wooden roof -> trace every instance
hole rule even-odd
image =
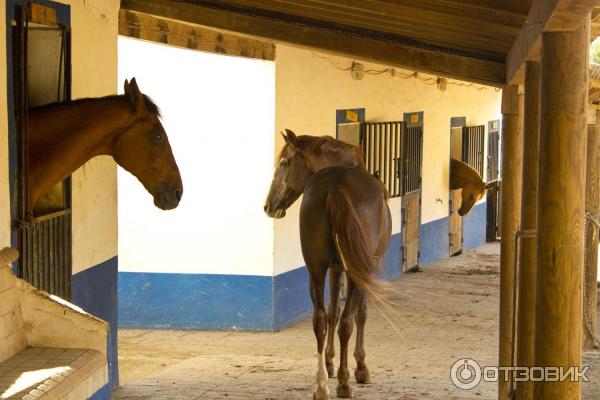
[[[121,0],[123,9],[205,26],[259,39],[302,46],[400,67],[497,86],[519,79],[524,61],[538,56],[541,32],[549,30],[568,30],[580,24],[585,16],[599,0],[308,0]]]

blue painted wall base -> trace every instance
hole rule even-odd
[[[110,384],[104,386],[90,397],[89,400],[109,400],[112,398],[111,393],[111,388]]]
[[[268,331],[272,329],[273,307],[272,295],[273,291],[272,277],[263,276],[157,273],[120,272],[118,293],[119,309],[119,328],[186,329],[232,330]]]
[[[420,250],[421,254],[420,261],[421,266],[431,263],[448,256],[449,250],[449,219],[446,217],[423,224],[420,226]]]
[[[487,210],[487,202],[477,204],[463,219],[463,250],[470,250],[482,245],[486,242],[486,232]]]
[[[111,388],[118,386],[119,379],[118,368],[117,333],[117,287],[118,259],[116,256],[104,262],[72,276],[72,302],[86,311],[108,322],[110,326],[107,347],[107,358],[109,370],[109,384]]]

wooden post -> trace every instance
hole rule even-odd
[[[516,366],[534,367],[535,300],[536,260],[536,238],[527,232],[535,232],[537,225],[538,158],[539,122],[540,81],[540,67],[538,62],[530,61],[526,63],[523,147],[523,179],[521,207],[521,230],[523,234],[520,240],[519,248],[520,252],[518,270],[517,307]],[[533,400],[533,381],[518,381],[516,385],[516,400]]]
[[[583,349],[590,349],[597,348],[596,337],[597,287],[598,249],[598,231],[594,223],[587,221],[585,232],[585,261],[583,295]],[[588,215],[595,220],[598,220],[598,215],[600,212],[600,153],[598,147],[600,144],[598,126],[600,115],[596,115],[596,120],[594,124],[588,125],[587,138],[586,179],[585,210]]]
[[[588,75],[588,52],[590,20],[589,16],[574,32],[543,32],[542,37],[539,169],[537,258],[538,262],[536,296],[535,365],[541,367],[581,367],[582,337],[582,293],[584,254],[585,196],[585,183],[587,128],[586,114]],[[572,382],[568,379],[560,382],[534,381],[534,399],[580,400],[581,396],[581,382]]]
[[[502,141],[502,183],[501,200],[502,214],[501,237],[500,300],[499,365],[504,367],[510,366],[513,362],[515,265],[515,236],[519,228],[521,211],[522,148],[523,144],[520,119],[520,99],[518,85],[504,86],[502,97],[503,128]],[[510,393],[510,383],[502,371],[499,375],[499,400],[507,400]]]

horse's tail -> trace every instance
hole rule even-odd
[[[377,277],[381,270],[380,265],[374,257],[374,251],[367,239],[363,227],[356,211],[346,191],[338,188],[329,193],[327,200],[327,212],[332,226],[333,236],[343,267],[349,278],[365,295],[380,302],[382,298],[379,294],[383,287],[382,283]]]

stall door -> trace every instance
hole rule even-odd
[[[402,147],[401,151],[402,157],[401,163],[402,169],[402,231],[403,271],[412,270],[418,268],[420,252],[421,197],[422,179],[422,157],[423,135],[423,112],[419,113],[407,113],[404,117],[406,128],[403,133],[402,138]]]
[[[450,190],[449,199],[449,254],[452,255],[459,254],[462,250],[463,239],[462,234],[462,226],[463,218],[457,213],[461,205],[461,199],[462,189],[457,189],[455,190]],[[460,119],[451,129],[451,157],[459,160],[463,160],[463,133],[464,119]]]
[[[70,95],[70,40],[69,31],[65,23],[59,23],[56,9],[39,5],[30,2],[27,6],[15,5],[12,35],[14,111],[17,144],[17,177],[16,194],[18,206],[16,226],[17,246],[21,254],[18,266],[18,275],[38,288],[66,299],[71,298],[71,278],[72,266],[71,243],[71,201],[70,178],[58,184],[43,197],[34,210],[27,209],[27,114],[30,107],[68,100]]]
[[[499,121],[490,121],[488,125],[488,182],[492,183],[492,187],[487,191],[487,198],[486,241],[492,242],[497,240],[498,234],[499,198],[499,148],[499,138],[500,136]]]

